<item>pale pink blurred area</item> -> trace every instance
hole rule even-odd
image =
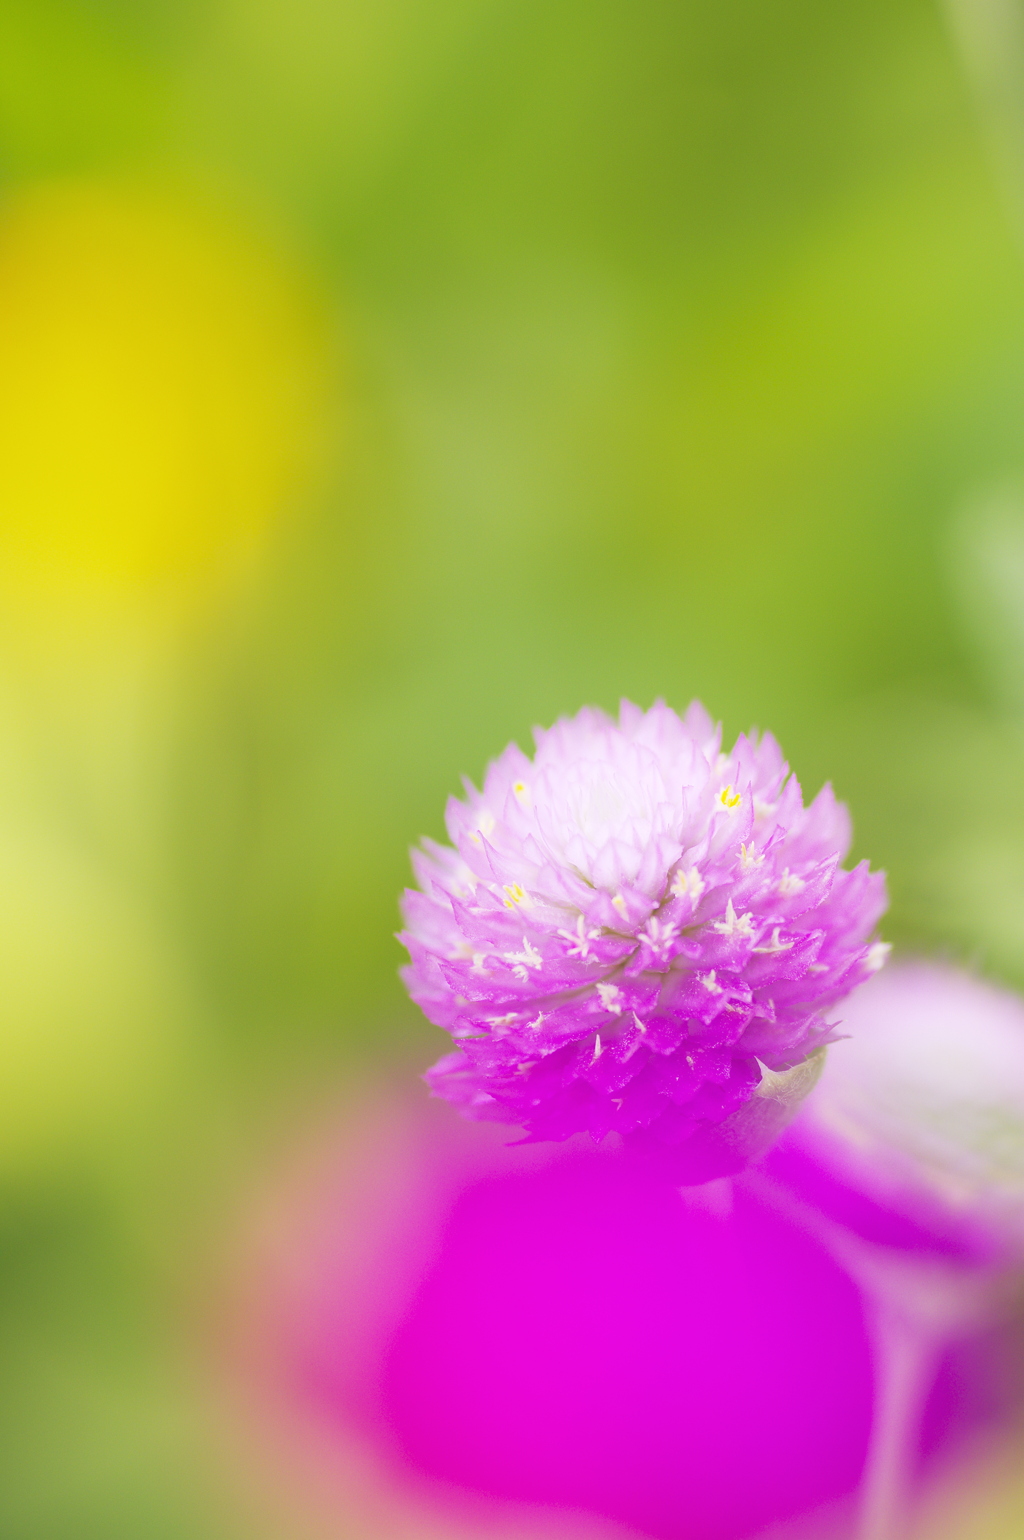
[[[818,1086],[767,1162],[770,1168],[803,1189],[814,1204],[869,1239],[905,1248],[941,1252],[968,1265],[1015,1269],[1024,1264],[1024,1001],[1016,994],[945,962],[911,959],[895,963],[853,993],[837,1013],[845,1040],[833,1045]]]
[[[509,1148],[507,1131],[467,1125],[417,1093],[369,1083],[330,1113],[325,1133],[303,1138],[251,1200],[232,1241],[218,1347],[240,1487],[278,1511],[289,1536],[652,1536],[659,1540],[734,1540],[757,1534],[809,1537],[849,1535],[868,1436],[873,1370],[862,1294],[825,1245],[744,1184],[683,1197],[588,1142]],[[969,1485],[970,1471],[1011,1424],[1017,1361],[1012,1330],[978,1331],[946,1354],[925,1411],[916,1482],[921,1495],[941,1479]]]

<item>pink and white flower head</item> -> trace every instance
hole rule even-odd
[[[862,863],[850,872],[838,866],[850,843],[849,817],[827,785],[807,809],[772,736],[742,737],[723,754],[720,731],[696,702],[682,718],[660,701],[648,713],[623,701],[618,724],[593,707],[537,733],[533,761],[513,744],[488,768],[482,793],[467,782],[465,800],[449,800],[446,821],[453,848],[428,842],[412,856],[420,890],[405,893],[403,939],[412,959],[403,975],[414,1001],[459,1044],[426,1075],[429,1086],[470,1117],[520,1124],[531,1141],[618,1132],[629,1146],[656,1156],[676,1181],[700,1182],[739,1169],[766,1149],[815,1078],[822,1048],[834,1034],[828,1010],[878,966],[886,949],[869,939],[886,902],[883,876]]]

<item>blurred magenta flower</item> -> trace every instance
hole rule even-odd
[[[470,1129],[427,1105],[362,1096],[362,1121],[333,1153],[320,1148],[257,1217],[257,1251],[241,1260],[247,1306],[230,1310],[249,1382],[245,1401],[275,1408],[277,1448],[286,1429],[303,1499],[336,1473],[335,1513],[361,1536],[569,1536],[648,1535],[663,1540],[737,1540],[816,1511],[821,1534],[846,1535],[868,1447],[875,1390],[869,1299],[830,1246],[739,1177],[731,1207],[718,1187],[681,1196],[586,1138],[522,1149],[503,1146],[499,1130]],[[946,1354],[914,1442],[928,1471],[1007,1408],[1005,1340],[983,1333]]]
[[[560,1140],[582,1130],[599,1139],[614,1130],[634,1149],[655,1155],[677,1182],[699,1182],[741,1169],[770,1143],[816,1075],[813,1055],[834,1036],[827,1010],[883,961],[885,947],[868,939],[886,904],[884,878],[863,862],[850,872],[838,866],[850,844],[849,817],[827,785],[807,809],[772,736],[739,739],[729,754],[721,753],[721,732],[696,702],[682,719],[660,701],[647,713],[623,701],[618,724],[592,707],[537,734],[533,761],[513,744],[488,768],[482,793],[467,783],[467,800],[450,799],[446,821],[453,848],[429,842],[413,858],[421,890],[406,892],[404,941],[413,959],[403,974],[413,998],[459,1045],[426,1076],[433,1090],[473,1118],[521,1124],[530,1140]]]
[[[768,1165],[823,1212],[870,1239],[921,1251],[933,1251],[984,1265],[1024,1261],[1024,1001],[947,964],[915,961],[896,965],[851,995],[844,1008],[842,1029],[851,1039],[835,1046],[815,1091]]]
[[[1007,1316],[1024,1258],[1024,1001],[947,965],[918,962],[899,965],[850,996],[843,1017],[851,1039],[835,1046],[814,1095],[752,1180],[778,1209],[820,1239],[859,1283],[867,1303],[876,1382],[872,1438],[865,1472],[861,1528],[863,1540],[889,1540],[903,1532],[919,1418],[939,1360],[950,1345]]]

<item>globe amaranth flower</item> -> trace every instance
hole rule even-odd
[[[489,767],[481,793],[467,782],[465,800],[450,799],[446,822],[453,848],[427,841],[413,857],[420,890],[405,894],[403,940],[413,959],[403,974],[413,999],[459,1046],[426,1075],[431,1089],[471,1117],[521,1124],[530,1140],[562,1139],[585,1129],[598,1140],[614,1130],[633,1148],[659,1155],[682,1181],[702,1181],[740,1168],[774,1138],[798,1094],[814,1081],[816,1052],[834,1036],[827,1010],[877,966],[885,950],[869,939],[885,903],[884,878],[863,863],[849,872],[839,866],[850,840],[849,817],[827,786],[807,809],[773,738],[742,737],[723,754],[720,731],[696,702],[682,718],[660,701],[647,713],[624,701],[618,724],[593,707],[540,732],[533,761],[513,744]]]
[[[900,963],[856,993],[843,1014],[850,1041],[837,1045],[817,1088],[773,1157],[773,1170],[799,1188],[813,1176],[815,1205],[876,1240],[882,1234],[903,1247],[935,1248],[975,1260],[1019,1266],[1024,1259],[1024,1000],[945,963],[913,961]]]

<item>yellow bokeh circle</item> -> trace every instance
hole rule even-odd
[[[326,328],[300,277],[271,245],[243,226],[185,198],[148,188],[76,183],[25,188],[0,205],[0,562],[5,576],[139,582],[185,578],[250,549],[302,489],[323,449],[327,399]]]

